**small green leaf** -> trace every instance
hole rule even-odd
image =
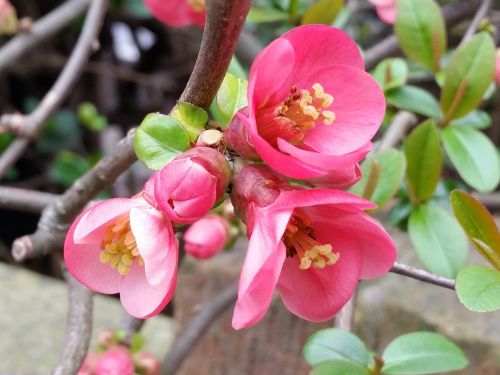
[[[395,375],[412,374],[410,375],[435,373],[458,370],[464,368],[468,365],[468,361],[461,349],[452,342],[443,336],[436,333],[428,332],[413,332],[399,337],[392,341],[385,350],[382,357],[385,364],[382,370],[382,374]]]
[[[289,19],[288,13],[283,12],[276,9],[275,8],[258,6],[252,6],[248,14],[247,22],[252,23],[260,23],[280,21],[284,21]]]
[[[194,142],[203,130],[208,121],[208,116],[207,112],[203,109],[195,105],[185,102],[179,101],[172,111],[171,116],[177,120],[183,127],[187,133],[189,137],[190,141]]]
[[[334,21],[342,8],[345,0],[317,0],[307,9],[302,18],[301,23],[302,25],[309,24],[320,24],[331,25]]]
[[[486,129],[490,127],[492,123],[492,119],[490,115],[482,110],[476,110],[471,112],[462,118],[451,121],[449,125],[452,126],[464,126],[473,128],[478,129]]]
[[[381,61],[376,67],[373,72],[373,75],[383,90],[385,92],[402,86],[406,83],[408,76],[408,67],[404,59],[398,58],[389,58]]]
[[[224,125],[228,125],[238,110],[247,106],[247,81],[243,79],[238,78],[231,74],[227,73],[217,93],[215,100],[219,114]]]
[[[132,353],[136,353],[141,351],[143,348],[145,344],[145,340],[144,336],[141,333],[135,332],[131,335],[130,341],[131,345],[130,349]]]
[[[307,362],[311,365],[315,365],[321,362],[331,360],[346,362],[356,366],[365,367],[369,364],[370,359],[369,354],[363,342],[358,337],[351,333],[339,329],[331,328],[322,330],[310,336],[304,347],[304,356]]]
[[[486,33],[483,32],[473,37],[464,45],[458,48],[454,53],[450,62],[445,69],[445,76],[443,89],[441,95],[441,107],[447,121],[462,117],[477,107],[480,103],[486,91],[492,82],[495,70],[495,47],[491,37]]]
[[[493,218],[484,205],[478,200],[469,194],[455,189],[450,195],[450,202],[456,217],[458,221],[473,244],[480,253],[495,267],[500,271],[500,233]]]
[[[471,186],[481,192],[489,192],[495,190],[500,182],[500,158],[495,147],[489,138],[479,131],[468,127],[448,126],[442,132],[442,138],[445,149],[453,164],[464,181]]]
[[[434,192],[441,176],[442,160],[442,151],[437,128],[434,121],[428,120],[421,124],[410,133],[404,144],[404,151],[407,163],[406,176],[411,198],[419,201],[424,201],[430,198]]]
[[[361,367],[351,363],[339,360],[334,361],[327,361],[319,363],[313,367],[310,375],[370,375],[369,370],[365,367]]]
[[[457,276],[456,285],[457,296],[462,303],[470,310],[478,312],[486,312],[500,309],[500,272],[490,268],[482,266],[469,266],[462,269]]]
[[[173,117],[157,113],[152,113],[147,115],[135,133],[134,148],[138,158],[142,161],[150,168],[154,170],[159,170],[178,155],[189,148],[189,137],[184,129]]]
[[[434,0],[397,0],[397,16],[395,24],[395,32],[401,47],[405,54],[412,59],[435,71],[439,71],[439,63],[442,55],[446,47],[446,32],[444,20],[440,7]]]
[[[411,241],[415,248],[418,256],[420,260],[428,270],[439,275],[451,278],[455,277],[460,269],[465,263],[468,252],[466,238],[462,230],[454,218],[447,211],[436,205],[431,203],[427,203],[416,208],[409,217],[408,230]]]
[[[406,85],[390,91],[386,93],[386,98],[389,104],[390,104],[397,108],[410,111],[419,114],[435,119],[440,119],[442,116],[438,101],[434,97],[434,96],[425,90],[415,86]]]
[[[381,170],[376,187],[370,199],[372,201],[378,205],[377,210],[382,207],[392,198],[399,188],[404,175],[405,163],[404,155],[400,151],[393,149],[387,149],[371,156],[362,163],[362,172],[363,178],[351,188],[351,192],[357,195],[361,196],[365,188],[374,159],[378,161]]]

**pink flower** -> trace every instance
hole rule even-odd
[[[161,368],[160,362],[157,357],[149,353],[145,352],[141,352],[134,355],[135,362],[141,375],[160,375],[160,366]]]
[[[154,189],[155,198],[159,208],[173,221],[183,223],[191,223],[201,218],[213,207],[215,203],[223,197],[230,181],[231,171],[228,162],[222,154],[215,150],[207,147],[195,147],[179,156],[167,165],[156,175]]]
[[[378,17],[383,21],[388,24],[394,24],[396,19],[396,0],[369,0],[371,4],[375,6],[377,13]]]
[[[263,318],[271,302],[273,291],[277,288],[286,307],[297,316],[310,321],[319,322],[331,319],[351,297],[359,280],[377,277],[388,271],[396,259],[395,245],[382,226],[362,211],[376,207],[370,202],[340,190],[314,189],[306,190],[291,186],[283,179],[262,166],[247,166],[237,176],[234,184],[232,197],[236,210],[246,223],[250,241],[240,279],[238,297],[233,318],[233,327],[238,329],[256,324]]]
[[[77,374],[78,375],[92,375],[94,374],[94,370],[96,366],[99,361],[100,357],[97,353],[94,353],[90,352],[86,356],[82,365]]]
[[[96,204],[79,215],[70,228],[65,240],[64,257],[68,269],[78,281],[90,289],[105,294],[120,293],[121,303],[130,314],[139,318],[146,318],[158,314],[172,298],[176,283],[176,271],[178,255],[178,242],[174,234],[171,222],[160,212],[153,208],[143,198],[135,197],[131,199],[120,198],[110,199]]]
[[[497,84],[500,84],[500,49],[498,49],[496,55],[496,66],[495,75],[494,79]]]
[[[249,115],[247,124],[249,139],[264,162],[280,173],[293,178],[310,178],[324,175],[332,171],[350,168],[365,156],[371,146],[369,142],[378,130],[384,116],[385,108],[384,95],[376,82],[364,69],[364,62],[357,46],[348,35],[337,29],[322,25],[307,25],[293,29],[274,41],[258,55],[251,68],[248,89]]]
[[[229,234],[229,224],[224,219],[217,215],[208,215],[192,224],[184,234],[184,239],[185,243],[184,247],[187,252],[195,258],[204,259],[210,258],[223,249],[228,240]]]
[[[117,347],[112,348],[102,355],[99,361],[96,366],[95,371],[95,375],[134,375],[134,367],[132,359],[126,348],[117,346]]]
[[[178,27],[193,25],[203,27],[205,23],[205,0],[145,0],[145,3],[155,17],[169,26]]]

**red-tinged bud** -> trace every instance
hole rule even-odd
[[[134,365],[131,357],[128,351],[125,347],[117,346],[110,349],[104,354],[102,355],[97,364],[94,371],[95,375],[134,375]]]
[[[205,147],[195,147],[179,156],[167,165],[156,175],[154,189],[155,199],[158,206],[172,221],[183,223],[191,223],[203,217],[224,195],[229,184],[231,176],[231,170],[229,164],[224,155],[211,148]]]
[[[226,130],[224,134],[224,140],[227,146],[236,152],[243,159],[256,161],[260,159],[249,137],[248,127],[248,111],[246,107],[237,113],[234,117],[228,128]]]
[[[234,206],[236,214],[246,222],[247,210],[249,204],[254,204],[260,207],[265,207],[271,204],[277,199],[280,194],[281,190],[289,190],[290,186],[285,178],[276,174],[266,167],[258,165],[247,165],[236,176],[234,182],[231,196],[231,200]]]
[[[185,243],[184,247],[187,252],[195,258],[204,259],[210,258],[222,250],[228,241],[229,237],[230,227],[226,220],[217,215],[208,215],[192,224],[184,234],[184,239]]]
[[[0,0],[0,35],[4,34],[7,35],[11,35],[16,33],[18,26],[18,21],[17,17],[16,10],[8,0]]]
[[[161,366],[160,362],[157,357],[149,353],[145,352],[141,352],[134,355],[134,359],[137,367],[141,375],[159,375]]]

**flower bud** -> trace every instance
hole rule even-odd
[[[250,139],[247,127],[248,117],[248,111],[246,107],[237,113],[232,120],[229,126],[224,133],[224,140],[227,146],[233,150],[244,159],[256,161],[260,159]]]
[[[184,247],[187,252],[195,258],[204,259],[210,258],[223,249],[228,240],[230,227],[228,223],[221,217],[217,215],[207,215],[191,225],[185,233],[184,238],[185,243]]]
[[[141,352],[134,355],[135,362],[138,369],[141,375],[160,375],[160,368],[161,364],[157,357],[149,353],[145,352]]]
[[[8,35],[15,34],[17,30],[18,25],[18,21],[16,11],[12,4],[7,0],[0,0],[0,35],[4,34]]]
[[[173,221],[183,223],[191,223],[201,218],[213,207],[215,203],[223,197],[230,181],[231,171],[229,164],[224,155],[213,149],[206,147],[196,147],[178,156],[163,168],[156,176],[154,189],[155,199],[159,209],[163,211]]]
[[[95,375],[134,375],[134,367],[132,359],[126,348],[121,346],[117,346],[110,349],[104,354],[101,357],[95,368]]]

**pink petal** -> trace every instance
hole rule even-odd
[[[369,0],[370,3],[374,6],[378,8],[379,7],[388,7],[390,6],[395,7],[396,5],[396,0]]]
[[[229,225],[223,218],[217,215],[208,215],[197,221],[190,226],[184,234],[184,250],[194,257],[201,259],[208,259],[223,249],[228,239],[229,229],[230,231]]]
[[[307,181],[318,187],[322,188],[335,189],[346,189],[356,183],[361,178],[362,172],[359,164],[355,164],[354,167],[333,171],[322,177],[310,179]]]
[[[145,271],[148,282],[152,285],[157,285],[166,279],[172,279],[176,268],[178,243],[173,231],[172,224],[168,219],[164,218],[162,214],[153,208],[133,208],[130,212],[130,223],[131,229],[136,241],[139,252],[144,261]]]
[[[88,243],[100,243],[103,238],[103,234],[107,227],[109,225],[121,215],[129,212],[132,207],[137,207],[146,203],[140,200],[124,198],[113,198],[98,203],[83,212],[78,225],[75,229],[74,237],[74,241],[81,244]]]
[[[328,266],[323,269],[311,268],[307,270],[299,269],[299,257],[287,258],[283,265],[281,276],[277,286],[285,306],[293,313],[299,317],[314,322],[321,322],[331,319],[347,302],[354,293],[360,274],[362,260],[358,253],[335,247],[334,251],[340,253],[340,258],[334,265]]]
[[[340,155],[350,153],[366,145],[377,132],[383,120],[386,106],[384,95],[377,82],[367,73],[361,70],[343,65],[335,65],[309,73],[299,87],[310,89],[315,82],[319,82],[324,88],[325,92],[329,93],[334,96],[334,102],[329,109],[335,113],[336,118],[331,125],[318,124],[305,136],[304,143],[319,152],[331,155]]]
[[[396,11],[397,11],[395,5],[392,6],[380,7],[377,8],[377,14],[381,20],[388,24],[393,25],[395,22],[397,14]]]
[[[265,314],[271,302],[273,293],[286,255],[285,247],[281,239],[292,213],[292,209],[278,211],[270,210],[255,210],[254,225],[241,275],[239,284],[238,297],[232,321],[233,328],[239,329],[253,325],[260,321]]]
[[[120,278],[119,273],[108,265],[100,262],[99,258],[99,254],[101,250],[100,245],[100,241],[96,243],[82,244],[76,244],[73,239],[75,230],[79,224],[81,219],[86,213],[83,213],[77,217],[71,226],[66,236],[64,247],[64,258],[66,266],[72,275],[82,284],[91,290],[106,294],[114,294],[119,292]]]

